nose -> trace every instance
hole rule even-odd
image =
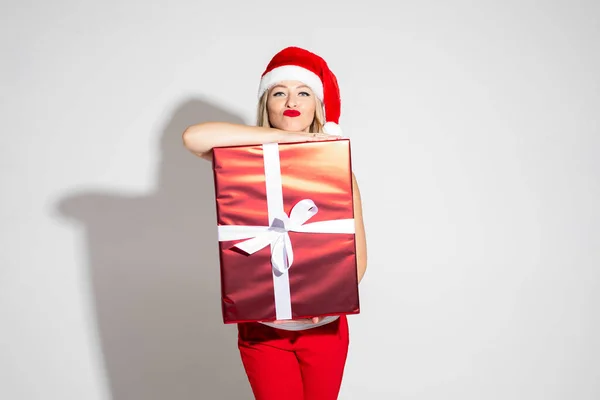
[[[295,108],[297,105],[297,100],[295,95],[290,95],[287,97],[286,106],[289,108]]]

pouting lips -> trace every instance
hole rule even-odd
[[[282,113],[286,116],[291,117],[296,117],[300,115],[301,113],[297,110],[287,110]]]

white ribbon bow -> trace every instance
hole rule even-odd
[[[267,227],[259,226],[218,226],[219,241],[232,240],[249,239],[239,243],[234,246],[249,254],[253,254],[270,244],[272,251],[271,260],[273,268],[281,274],[286,273],[293,263],[293,249],[288,232],[323,233],[354,233],[354,219],[331,220],[305,224],[308,220],[318,212],[318,208],[312,200],[305,199],[298,202],[292,209],[289,218],[285,213],[273,218],[271,225]]]

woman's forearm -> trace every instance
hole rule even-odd
[[[221,122],[206,122],[188,127],[184,132],[182,136],[185,147],[201,157],[209,160],[212,159],[212,149],[216,147],[220,147],[250,145],[284,141],[290,138],[290,133],[277,129]]]
[[[363,218],[361,195],[355,175],[352,173],[353,197],[354,209],[355,231],[356,251],[358,283],[362,280],[367,268],[367,250],[365,228]]]

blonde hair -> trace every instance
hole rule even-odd
[[[257,108],[257,126],[266,127],[272,127],[268,117],[267,102],[269,94],[269,90],[266,90],[259,100]],[[325,117],[323,104],[320,99],[315,96],[316,105],[315,110],[315,116],[309,128],[309,132],[314,133],[323,133],[323,126]]]

